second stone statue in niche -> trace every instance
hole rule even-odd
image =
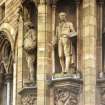
[[[24,49],[26,54],[26,58],[28,66],[29,72],[29,82],[34,83],[35,81],[35,58],[36,60],[35,52],[37,45],[36,47],[37,41],[36,36],[36,32],[32,23],[30,22],[25,22],[24,27],[25,25],[25,29],[24,42]]]
[[[73,25],[71,22],[67,21],[66,17],[66,13],[65,12],[61,12],[60,14],[59,12],[59,17],[60,21],[57,27],[56,28],[56,33],[55,37],[53,41],[53,45],[55,45],[58,41],[58,50],[60,61],[61,66],[63,74],[64,73],[66,73],[70,72],[69,68],[70,70],[70,65],[72,62],[71,63],[72,59],[71,46],[71,37],[77,33],[75,31]]]

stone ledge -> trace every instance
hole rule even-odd
[[[83,80],[79,78],[65,77],[61,77],[63,78],[52,78],[52,80],[48,81],[48,85],[51,86],[56,86],[54,85],[58,86],[56,85],[62,85],[67,84],[65,85],[70,85],[78,87],[81,87],[83,83]]]
[[[64,78],[68,77],[71,78],[78,79],[82,78],[82,76],[80,72],[76,72],[78,73],[71,73],[73,74],[67,73],[56,73],[52,75],[52,79],[57,78]]]
[[[31,87],[23,87],[21,91],[19,93],[20,95],[25,94],[30,94],[28,93],[32,94],[35,94],[36,90],[37,92],[37,87],[35,86]]]

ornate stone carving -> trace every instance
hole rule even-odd
[[[24,38],[24,49],[26,53],[26,58],[29,70],[29,75],[30,79],[29,77],[30,82],[34,82],[35,80],[35,75],[34,77],[35,71],[35,65],[34,65],[36,57],[35,55],[36,45],[36,33],[34,28],[31,22],[26,22],[25,25],[25,33],[26,31]]]
[[[72,66],[74,62],[72,58],[73,58],[72,49],[71,38],[74,36],[76,36],[76,32],[75,31],[72,23],[68,21],[67,21],[66,17],[66,13],[62,12],[60,13],[59,14],[60,22],[56,28],[56,33],[55,37],[53,41],[53,45],[55,45],[58,41],[58,49],[60,61],[61,66],[62,70],[62,72],[66,73],[70,72],[72,75],[72,70],[69,69],[73,67]]]
[[[36,105],[36,100],[35,96],[31,94],[28,94],[22,97],[22,105]]]
[[[33,86],[29,87],[25,87],[18,93],[21,95],[22,99],[21,98],[22,104],[23,105],[36,105],[36,101],[37,97],[36,99],[37,96],[36,87],[31,87]]]
[[[55,90],[55,105],[78,105],[78,90],[77,90],[74,88],[58,88],[56,89]]]

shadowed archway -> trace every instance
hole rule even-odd
[[[9,40],[7,37],[6,33],[2,31],[0,33],[0,92],[2,95],[0,97],[1,102],[0,104],[3,105],[7,105],[8,102],[8,105],[11,105],[12,103],[12,97],[13,81],[13,55],[10,41]]]

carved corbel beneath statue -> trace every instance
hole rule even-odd
[[[58,79],[54,79],[51,81],[50,82],[49,86],[53,92],[53,93],[52,97],[53,95],[54,105],[80,105],[82,98],[83,97],[81,97],[83,93],[82,88],[83,90],[83,81],[80,79],[77,80],[69,78],[62,78]]]
[[[78,105],[79,103],[78,97],[79,91],[77,88],[71,87],[65,87],[61,88],[56,88],[54,94],[55,92],[55,98],[54,96],[55,104],[56,105]]]
[[[22,99],[22,105],[36,105],[37,103],[36,104],[37,94],[36,87],[26,87],[22,89],[19,93],[21,95]]]

